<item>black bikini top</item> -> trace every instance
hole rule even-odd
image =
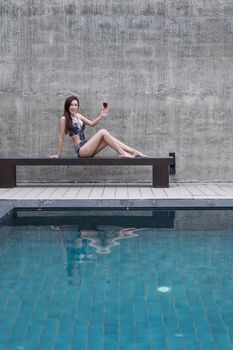
[[[69,136],[79,135],[80,136],[80,140],[81,140],[85,139],[84,130],[85,128],[85,124],[80,125],[79,121],[72,121],[72,128],[70,132],[69,131]]]

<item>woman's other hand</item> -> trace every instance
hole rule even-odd
[[[48,156],[48,158],[58,159],[60,157],[57,155],[50,155],[52,156]]]

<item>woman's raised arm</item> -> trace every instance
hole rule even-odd
[[[90,120],[82,115],[80,114],[78,114],[78,116],[83,122],[89,126],[93,127],[97,125],[104,117],[107,117],[109,109],[108,110],[108,106],[107,108],[103,108],[103,109],[100,115],[95,118],[94,120]]]

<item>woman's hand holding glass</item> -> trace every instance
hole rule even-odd
[[[109,110],[108,103],[106,102],[103,103],[103,108],[101,114],[101,116],[106,117],[107,117]]]

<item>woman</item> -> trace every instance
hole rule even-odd
[[[93,136],[88,140],[85,139],[84,130],[86,125],[94,127],[105,117],[108,115],[108,107],[103,107],[102,113],[92,121],[88,119],[79,113],[78,114],[79,104],[79,99],[75,96],[71,96],[66,99],[64,107],[64,115],[61,117],[59,125],[59,133],[58,137],[57,150],[55,155],[50,156],[50,158],[58,158],[61,156],[64,139],[65,134],[69,134],[73,141],[78,157],[91,157],[95,155],[102,150],[107,146],[111,147],[111,148],[117,152],[119,157],[128,157],[132,158],[137,157],[145,157],[144,154],[126,145],[114,137],[105,129],[101,129]]]

